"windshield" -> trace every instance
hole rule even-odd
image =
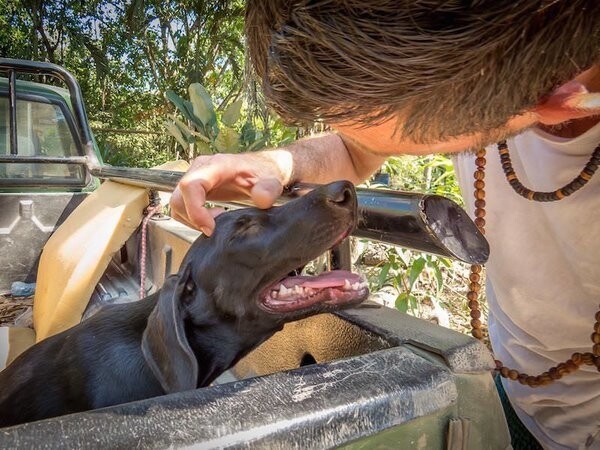
[[[16,106],[17,136],[17,144],[18,156],[43,156],[62,157],[77,156],[79,153],[69,125],[60,105],[46,101],[37,101],[17,99]],[[37,184],[41,185],[50,184],[80,184],[84,182],[85,174],[81,166],[69,164],[51,163],[19,163],[8,162],[0,164],[0,184]],[[0,155],[11,155],[9,129],[9,104],[7,96],[0,96]]]

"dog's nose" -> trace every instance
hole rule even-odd
[[[349,181],[338,181],[325,186],[325,190],[324,194],[327,201],[334,203],[342,207],[350,207],[354,205],[356,201],[356,196],[354,187]]]

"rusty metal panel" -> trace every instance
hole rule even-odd
[[[39,258],[43,247],[47,240],[54,231],[83,200],[87,194],[83,193],[40,193],[22,194],[0,194],[0,292],[8,292],[13,281],[35,282]]]

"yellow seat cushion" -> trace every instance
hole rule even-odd
[[[37,342],[71,327],[79,323],[95,287],[108,266],[111,258],[124,244],[141,223],[143,212],[149,202],[147,189],[106,181],[71,213],[62,225],[57,229],[44,246],[39,265],[33,311],[33,323]],[[189,167],[188,163],[180,160],[168,162],[154,168],[159,169],[185,172]],[[166,205],[169,196],[161,194],[161,202]]]
[[[35,334],[34,329],[22,327],[0,327],[0,371],[9,364],[19,355],[30,347],[35,343]]]
[[[37,277],[37,282],[33,310],[33,322],[37,342],[58,333],[79,323],[95,287],[108,265],[113,254],[119,250],[139,225],[145,208],[149,204],[147,189],[107,181],[85,199],[70,215],[48,240],[42,252]]]

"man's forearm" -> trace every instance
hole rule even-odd
[[[341,179],[345,179],[355,183],[360,183],[366,179],[382,165],[386,158],[367,152],[348,138],[342,138],[339,134],[330,133],[300,140],[284,148],[263,152],[264,157],[275,161],[281,172],[284,186],[294,182],[325,183]]]

